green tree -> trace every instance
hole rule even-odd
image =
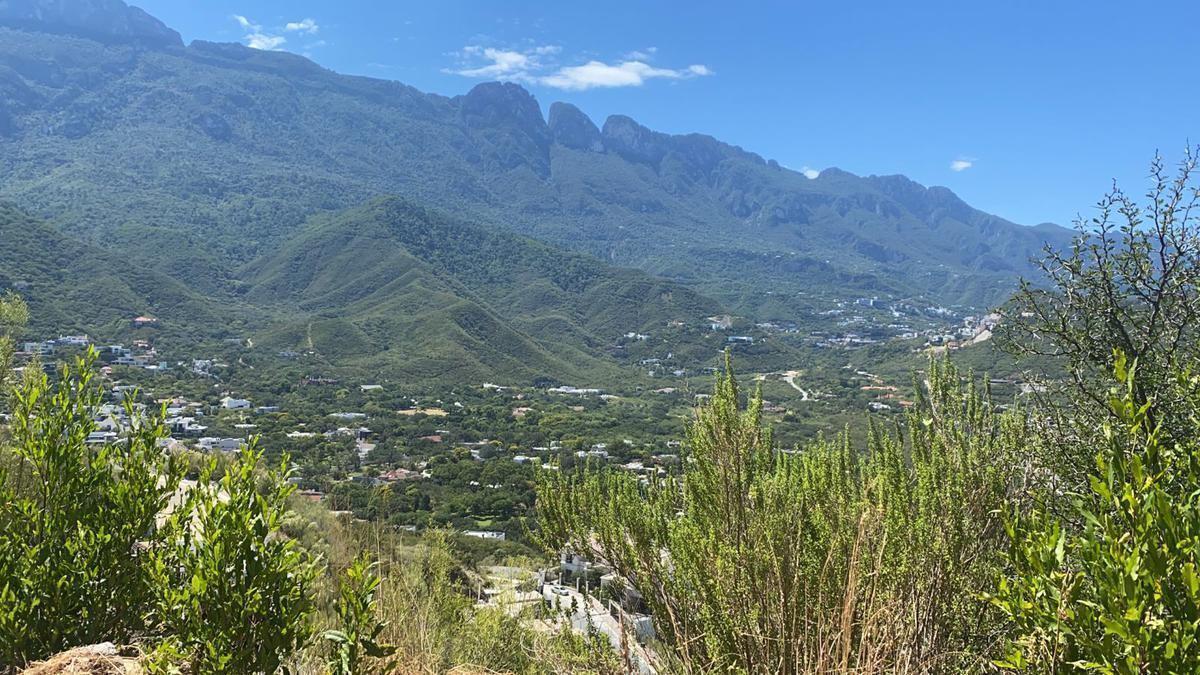
[[[1039,364],[1065,367],[1069,387],[1053,387],[1043,402],[1046,413],[1059,416],[1055,427],[1073,432],[1099,429],[1110,414],[1107,378],[1113,365],[1112,355],[1117,352],[1138,363],[1139,377],[1132,395],[1140,403],[1157,400],[1150,413],[1172,420],[1185,419],[1171,410],[1173,402],[1165,398],[1172,375],[1200,359],[1200,208],[1200,186],[1195,179],[1199,149],[1188,149],[1173,177],[1160,156],[1151,163],[1151,186],[1142,204],[1115,187],[1097,204],[1097,215],[1089,221],[1079,220],[1074,244],[1066,251],[1048,249],[1040,265],[1044,279],[1025,280],[1005,311],[1007,318],[1000,328],[1000,343],[1008,350],[1022,356],[1045,357]],[[1051,442],[1052,456],[1040,458],[1056,473],[1076,484],[1089,467],[1092,457],[1065,452],[1072,448],[1087,448],[1089,444],[1072,443],[1065,436]],[[1080,418],[1087,413],[1094,417],[1086,423]],[[1163,433],[1175,433],[1168,424]]]
[[[93,379],[94,352],[90,351],[71,369],[64,368],[56,388],[40,373],[26,378],[13,397],[10,462],[0,463],[0,672],[73,646],[104,641],[124,641],[136,635],[153,592],[142,564],[145,549],[158,545],[154,520],[174,492],[182,474],[181,463],[162,453],[156,442],[165,435],[158,416],[142,414],[129,403],[125,410],[133,422],[115,444],[88,445],[88,435],[96,428],[92,418],[104,395]]]
[[[1001,667],[1031,672],[1087,671],[1120,674],[1200,672],[1200,494],[1195,487],[1200,484],[1200,377],[1182,374],[1158,386],[1171,388],[1170,400],[1187,402],[1185,423],[1191,432],[1173,441],[1162,432],[1170,420],[1152,414],[1157,400],[1142,401],[1143,391],[1138,385],[1139,371],[1119,352],[1114,359],[1114,372],[1119,385],[1110,398],[1112,421],[1105,423],[1086,491],[1068,497],[1064,515],[1041,507],[1026,511],[1013,507],[1005,527],[1011,539],[1011,571],[1002,578],[991,600],[1009,618],[1013,629],[1006,656],[997,662]]]
[[[541,540],[549,551],[573,550],[613,569],[640,593],[650,608],[659,634],[686,672],[792,673],[841,671],[872,672],[977,666],[990,645],[987,607],[974,599],[997,574],[1004,538],[997,513],[1011,483],[1013,452],[1025,432],[1022,414],[998,414],[986,394],[964,384],[951,366],[931,361],[927,385],[903,427],[890,432],[872,425],[865,454],[854,453],[846,437],[788,452],[777,449],[761,418],[761,392],[744,405],[727,356],[726,370],[687,431],[691,453],[679,478],[670,477],[642,486],[637,476],[607,468],[538,474],[538,514]]]

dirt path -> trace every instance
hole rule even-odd
[[[800,371],[786,371],[783,375],[783,380],[801,394],[801,401],[807,401],[814,400],[814,396],[797,384],[795,378],[800,375]]]

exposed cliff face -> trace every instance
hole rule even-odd
[[[599,128],[583,112],[573,105],[561,102],[556,102],[550,106],[549,117],[549,128],[554,142],[565,147],[580,150],[587,150],[595,152],[604,152],[604,146]]]
[[[549,150],[552,141],[550,131],[535,98],[523,88],[511,83],[492,82],[478,85],[464,96],[457,98],[461,117],[466,127],[477,132],[485,142],[477,158],[481,161],[497,163],[501,169],[513,169],[526,164],[540,176],[548,176],[550,168]]]
[[[129,6],[120,0],[0,0],[0,25],[37,29],[44,32],[54,32],[91,38],[103,41],[133,43],[154,47],[182,46],[183,42],[179,34],[141,9]]]
[[[669,149],[670,136],[653,131],[639,124],[630,117],[622,115],[612,115],[606,120],[602,130],[605,147],[618,154],[629,161],[649,164],[657,167]]]
[[[703,284],[717,294],[742,283],[759,288],[837,289],[819,265],[829,265],[855,278],[874,274],[877,290],[904,294],[929,293],[946,302],[999,296],[1047,241],[1062,246],[1070,232],[1052,227],[1024,228],[972,208],[945,188],[927,188],[901,176],[865,177],[830,168],[813,180],[711,136],[661,134],[624,115],[609,116],[601,128],[573,104],[555,103],[545,110],[530,92],[513,83],[485,83],[456,98],[424,93],[396,82],[340,75],[295,54],[198,41],[178,49],[178,36],[155,20],[115,0],[0,0],[0,195],[59,223],[69,234],[115,246],[147,246],[130,224],[153,226],[172,241],[200,242],[202,252],[154,245],[151,260],[207,289],[219,288],[246,256],[273,250],[315,211],[350,208],[378,195],[394,194],[623,265]],[[180,251],[167,263],[163,250]],[[77,39],[85,31],[98,40]]]

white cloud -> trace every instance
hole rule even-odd
[[[274,50],[286,43],[286,37],[264,34],[259,32],[246,35],[244,39],[250,48],[262,50]]]
[[[246,33],[242,38],[246,45],[254,49],[267,50],[276,50],[286,42],[286,38],[280,35],[274,35],[266,33],[261,25],[243,15],[232,15],[232,17]]]
[[[507,76],[522,75],[536,64],[536,54],[528,54],[516,51],[491,48],[482,48],[475,46],[469,46],[463,50],[463,54],[471,56],[477,55],[491,62],[486,65],[458,70],[453,72],[466,77],[479,78],[503,78]]]
[[[594,88],[605,88],[635,86],[641,86],[649,79],[681,79],[706,75],[710,72],[704,65],[694,65],[682,70],[655,67],[641,61],[625,61],[615,64],[609,64],[594,60],[582,65],[564,67],[551,74],[538,78],[539,83],[551,87],[568,90],[584,90]]]
[[[802,166],[801,172],[805,177],[811,180],[816,178],[820,175],[820,171],[806,166]]]
[[[961,172],[971,168],[976,160],[963,158],[952,160],[950,166],[951,171]]]
[[[523,50],[494,48],[471,45],[462,49],[457,55],[462,64],[459,68],[443,71],[466,77],[509,80],[541,85],[560,89],[577,91],[595,88],[639,86],[652,79],[678,80],[711,75],[713,71],[703,64],[694,64],[682,69],[663,68],[650,65],[645,59],[627,58],[618,62],[608,63],[594,59],[580,65],[563,66],[554,63],[554,57],[561,52],[561,47],[554,45],[539,46]],[[648,49],[626,55],[647,57],[656,49]]]
[[[289,22],[285,25],[284,30],[290,32],[298,32],[312,34],[318,33],[320,28],[318,24],[311,18],[306,18],[301,21],[295,22]]]

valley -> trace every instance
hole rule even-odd
[[[1137,641],[1141,662],[1111,672],[1156,672],[1145,653],[1195,653],[1195,641],[1128,638],[1174,612],[1173,636],[1195,636],[1196,453],[1198,280],[1194,177],[1200,150],[1186,152],[1175,179],[1156,155],[1146,208],[1115,187],[1083,225],[1017,224],[971,206],[948,187],[830,167],[798,169],[704,133],[657,131],[605,102],[616,88],[681,87],[715,75],[707,65],[652,65],[656,47],[568,66],[559,44],[492,46],[487,35],[447,57],[441,76],[478,80],[451,96],[323,67],[319,22],[297,15],[275,25],[238,14],[224,17],[237,43],[192,39],[123,0],[0,0],[0,660],[3,675],[80,646],[157,672],[351,674],[372,672],[703,673],[1066,672],[1062,606],[1104,639]],[[1117,580],[1142,604],[1100,609],[1123,592],[1088,587]],[[897,94],[884,86],[867,108],[882,121]],[[753,127],[766,102],[747,98],[738,124]],[[958,175],[979,161],[966,153],[937,166]],[[413,73],[374,62],[356,72]],[[217,11],[192,2],[173,17]]]

